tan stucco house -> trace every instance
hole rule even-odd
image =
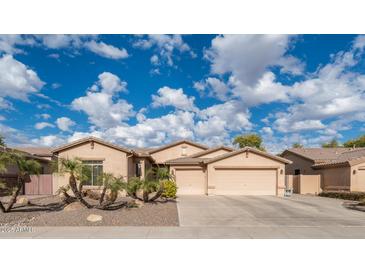
[[[307,175],[316,174],[320,174],[321,186],[322,190],[327,191],[365,191],[365,148],[293,148],[284,151],[281,156],[293,162],[286,166],[286,173],[290,175],[297,175],[302,174]]]
[[[127,148],[93,137],[87,137],[55,148],[48,152],[44,151],[44,157],[50,157],[49,152],[53,158],[79,158],[91,171],[91,181],[86,183],[92,186],[97,185],[97,177],[104,172],[112,173],[116,176],[121,176],[126,180],[132,177],[144,177],[148,169],[155,166],[167,166],[174,177],[178,186],[178,194],[184,194],[203,195],[207,194],[224,195],[283,195],[285,187],[285,166],[292,161],[259,150],[247,147],[242,149],[236,150],[230,147],[221,146],[212,148],[189,140],[181,140],[155,148]],[[59,175],[55,173],[53,177],[53,188],[54,192],[68,183],[68,177]]]

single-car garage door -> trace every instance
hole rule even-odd
[[[177,194],[188,195],[201,195],[205,194],[205,175],[202,169],[176,169],[175,171],[176,183],[178,187],[178,191]]]
[[[215,193],[219,195],[276,195],[277,181],[276,169],[215,169],[214,175],[215,177]]]

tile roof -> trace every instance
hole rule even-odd
[[[34,155],[41,156],[52,156],[52,152],[51,152],[53,148],[47,147],[14,147],[14,149],[26,152]]]
[[[358,163],[365,162],[365,148],[345,148],[294,148],[284,151],[282,155],[283,155],[288,151],[308,159],[312,160],[314,163],[313,168],[322,168],[338,166],[350,166]]]

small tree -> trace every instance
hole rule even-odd
[[[322,148],[335,148],[340,147],[340,146],[337,140],[336,139],[332,139],[330,142],[322,144]]]
[[[5,147],[6,145],[4,139],[4,138],[1,134],[0,136],[0,146],[1,146]]]
[[[260,135],[256,134],[245,134],[247,135],[243,135],[237,136],[234,138],[233,145],[237,145],[241,148],[243,148],[247,146],[250,147],[256,148],[260,150],[265,150],[263,146],[262,145],[262,139]]]
[[[24,188],[25,183],[29,180],[29,176],[33,174],[39,174],[41,170],[41,166],[39,162],[35,160],[27,158],[25,154],[17,152],[10,151],[6,151],[1,152],[0,159],[0,165],[2,168],[7,165],[13,164],[17,167],[18,171],[18,177],[16,185],[12,190],[12,194],[8,203],[6,207],[0,202],[0,210],[3,212],[9,212],[13,206],[16,202],[17,198],[20,193],[21,189]]]
[[[365,147],[365,135],[363,135],[357,138],[348,140],[348,141],[343,144],[345,148],[346,147]]]
[[[303,148],[303,145],[299,143],[295,143],[291,146],[294,148]]]

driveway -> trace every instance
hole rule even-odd
[[[221,238],[224,238],[224,233],[227,232],[229,238],[229,231],[238,236],[243,235],[253,238],[365,238],[365,213],[347,209],[342,206],[343,200],[332,199],[328,198],[302,195],[294,195],[289,198],[269,196],[181,196],[178,200],[178,207],[180,226],[185,227],[205,228],[206,231],[213,230],[222,230]]]

